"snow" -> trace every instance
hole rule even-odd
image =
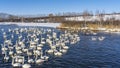
[[[108,20],[112,18],[115,18],[115,20],[120,20],[120,14],[115,14],[111,15],[104,15],[103,18],[104,21]],[[83,16],[80,16],[76,17],[71,17],[65,18],[66,20],[71,21],[84,21],[84,20]],[[96,16],[92,16],[88,18],[87,17],[86,21],[93,21],[98,20],[99,22],[100,18]]]
[[[0,25],[6,25],[15,24],[19,26],[35,26],[48,27],[53,27],[54,28],[59,27],[60,23],[31,23],[33,22],[28,23],[16,22],[1,22]]]

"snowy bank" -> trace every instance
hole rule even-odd
[[[16,22],[0,22],[0,25],[9,25],[14,24],[20,26],[36,26],[47,27],[51,27],[55,28],[60,26],[60,23],[28,23]]]

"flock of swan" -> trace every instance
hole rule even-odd
[[[102,41],[106,38],[103,36],[98,37],[96,36],[92,36],[91,39],[93,41],[98,41],[96,40]]]
[[[69,45],[75,44],[80,41],[80,38],[78,34],[72,33],[68,31],[58,32],[54,29],[44,28],[16,28],[14,29],[10,29],[4,30],[6,29],[1,29],[2,37],[3,39],[3,43],[1,45],[1,49],[4,61],[7,61],[5,62],[11,61],[12,66],[14,67],[31,68],[31,64],[39,64],[37,65],[44,63],[44,62],[49,60],[51,54],[52,55],[56,57],[60,57],[61,56],[68,51],[69,47]]]

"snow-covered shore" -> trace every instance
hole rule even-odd
[[[0,22],[0,25],[9,25],[14,24],[20,26],[36,26],[47,27],[51,27],[55,28],[60,26],[60,23],[28,23],[16,22]]]

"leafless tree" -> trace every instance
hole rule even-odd
[[[87,27],[87,23],[86,23],[88,19],[89,19],[91,14],[90,15],[89,11],[85,10],[84,12],[83,10],[82,16],[83,14],[83,18],[85,23],[84,22],[84,27]]]

